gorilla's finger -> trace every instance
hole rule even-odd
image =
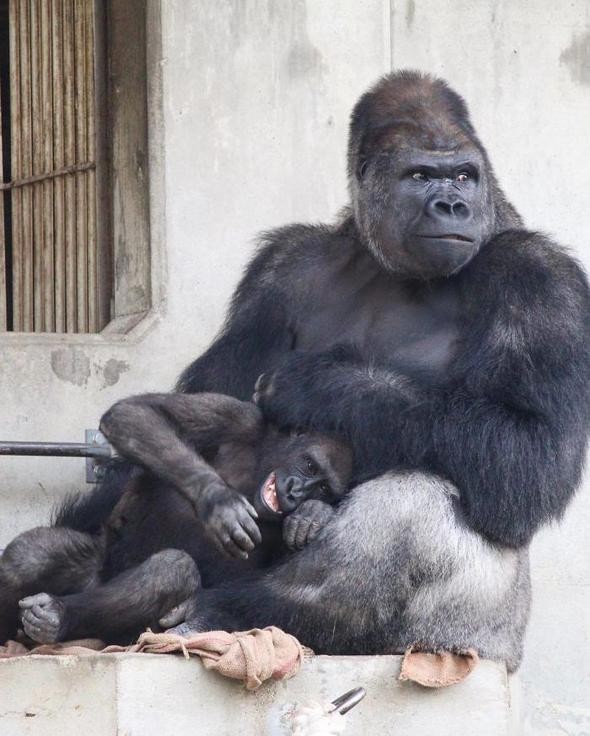
[[[262,536],[259,528],[257,523],[249,516],[245,516],[245,517],[241,519],[241,526],[243,530],[248,536],[251,541],[252,546],[247,549],[253,549],[257,545],[261,544],[262,540]]]
[[[42,593],[29,596],[19,600],[19,606],[22,608],[30,608],[39,603],[43,604],[47,604],[51,601],[51,597],[46,593]]]
[[[295,536],[295,545],[296,549],[301,550],[305,546],[310,522],[304,519],[299,522]]]
[[[295,538],[297,527],[295,518],[291,516],[287,518],[284,522],[283,527],[283,540],[288,548],[291,550],[295,550]]]
[[[229,536],[224,536],[221,541],[222,549],[228,557],[246,559],[248,558],[248,553],[240,548]]]
[[[249,535],[241,528],[236,528],[232,533],[232,538],[235,543],[244,551],[248,552],[254,549],[255,545]]]
[[[59,617],[56,611],[46,609],[36,603],[31,610],[34,615],[43,620],[50,623],[55,624],[59,623]]]
[[[241,498],[242,502],[250,516],[255,519],[258,519],[258,514],[256,510],[252,504],[244,497]]]
[[[316,538],[322,526],[317,522],[311,522],[309,525],[307,535],[306,544],[308,544]]]

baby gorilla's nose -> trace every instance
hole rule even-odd
[[[305,486],[303,480],[296,475],[289,475],[278,479],[277,488],[277,492],[279,496],[281,508],[287,512],[291,511],[297,507],[301,500],[305,492]]]

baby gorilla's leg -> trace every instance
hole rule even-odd
[[[165,627],[190,615],[200,580],[196,565],[189,555],[181,551],[170,549],[156,553],[140,565],[119,575],[106,583],[69,596],[54,596],[43,594],[21,600],[23,626],[27,634],[37,642],[46,643],[88,637],[102,639],[109,642],[129,642],[147,627]]]
[[[16,634],[19,621],[19,599],[43,591],[53,594],[62,595],[82,590],[96,581],[102,558],[102,542],[93,536],[63,527],[39,527],[22,533],[8,545],[0,559],[0,643]]]

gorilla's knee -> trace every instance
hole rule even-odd
[[[156,576],[164,574],[168,577],[172,575],[176,578],[184,581],[198,584],[200,581],[200,576],[197,565],[191,556],[187,553],[181,550],[175,549],[164,549],[152,555],[145,564],[150,569],[152,574]]]

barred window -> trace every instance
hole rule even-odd
[[[102,2],[95,0],[0,0],[0,109],[3,155],[0,167],[0,330],[18,332],[97,333],[115,318],[143,314],[149,306],[149,290],[146,169],[147,151],[145,76],[145,11],[141,0]]]

